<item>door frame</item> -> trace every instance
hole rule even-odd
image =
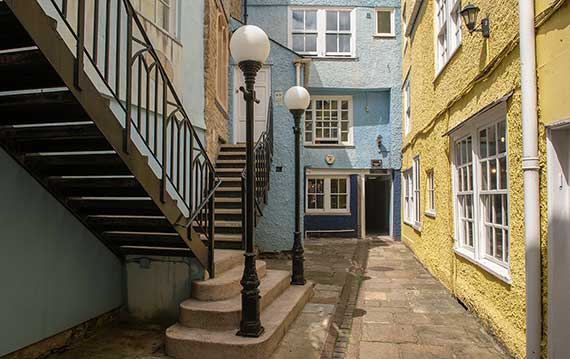
[[[562,121],[553,124],[547,125],[546,137],[547,175],[547,209],[548,231],[547,243],[548,263],[547,274],[548,272],[548,282],[549,294],[547,298],[548,312],[546,320],[548,324],[548,342],[547,347],[548,357],[554,357],[556,348],[554,344],[554,339],[556,336],[555,326],[551,324],[557,320],[554,308],[562,306],[567,306],[567,303],[561,303],[555,299],[553,294],[555,286],[553,282],[553,276],[550,272],[556,269],[554,267],[555,262],[554,249],[553,247],[557,239],[555,235],[556,231],[554,218],[559,215],[561,211],[553,208],[552,204],[557,196],[554,189],[561,179],[558,170],[560,167],[560,161],[557,154],[556,141],[553,137],[555,132],[562,131],[570,131],[570,121]],[[570,207],[570,199],[566,204]]]
[[[238,101],[242,100],[243,96],[238,87],[237,81],[240,77],[241,71],[238,65],[233,65],[233,71],[232,92],[233,94],[232,99],[233,104],[232,113],[232,143],[237,144],[237,136],[239,128],[239,124]],[[271,65],[263,65],[261,70],[268,70],[267,83],[267,98],[269,99],[273,92],[272,85],[272,74]]]

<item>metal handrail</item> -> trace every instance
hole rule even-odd
[[[191,122],[177,93],[130,0],[90,0],[87,7],[86,0],[50,0],[77,42],[75,72],[75,86],[81,88],[81,74],[85,69],[84,59],[88,59],[109,92],[115,99],[125,114],[123,151],[128,153],[133,141],[133,133],[145,144],[150,155],[161,168],[161,199],[164,203],[166,194],[173,189],[189,213],[188,226],[197,218],[209,218],[204,233],[208,238],[212,260],[213,254],[213,229],[213,195],[220,181],[195,128]],[[92,19],[86,20],[86,12],[93,15]],[[92,37],[86,42],[89,31]],[[113,62],[110,54],[116,55]]]
[[[270,175],[274,151],[273,110],[273,100],[270,96],[268,106],[267,119],[266,128],[259,138],[255,145],[253,150],[255,161],[255,207],[258,215],[263,216],[263,209],[267,203],[270,186]],[[242,228],[246,228],[245,217],[245,204],[246,171],[245,167],[241,175],[242,199]],[[243,235],[242,237],[242,243],[246,243]]]

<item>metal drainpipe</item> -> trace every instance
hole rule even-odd
[[[524,174],[524,205],[525,227],[525,263],[526,285],[526,359],[538,359],[541,355],[542,320],[541,269],[540,224],[539,168],[538,147],[537,85],[535,34],[535,18],[534,1],[530,0],[519,1],[520,51],[521,75],[522,124],[523,152],[522,167]]]

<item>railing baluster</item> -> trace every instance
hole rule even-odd
[[[146,113],[145,118],[146,116],[145,136],[146,142],[150,144],[150,106],[151,108],[150,99],[150,83],[151,79],[150,74],[152,70],[153,69],[146,68],[146,99],[145,103],[146,107]]]
[[[104,76],[105,82],[109,83],[110,63],[110,45],[111,23],[110,19],[111,13],[111,0],[106,0],[105,17],[105,57],[104,72]]]
[[[215,243],[215,204],[215,196],[213,195],[209,198],[208,209],[208,255],[209,273],[211,278],[215,277],[214,249]],[[214,176],[209,173],[208,176],[208,189],[214,189]]]
[[[184,126],[177,123],[177,162],[176,177],[176,181],[177,189],[180,190],[181,176],[180,178],[181,160],[181,130],[183,130]]]
[[[158,66],[155,66],[155,95],[154,118],[154,153],[157,154],[158,152],[158,132],[159,110],[159,70]]]
[[[175,116],[171,116],[173,117],[169,120],[171,128],[170,139],[170,168],[168,172],[170,179],[171,180],[173,185],[175,186],[175,182],[174,173],[175,169],[174,156],[174,149],[175,143],[174,145],[175,135],[175,126],[177,126],[176,120],[177,121]]]
[[[78,0],[77,27],[76,59],[75,63],[74,76],[74,84],[77,89],[81,89],[80,78],[84,68],[84,51],[85,29],[85,0]]]
[[[187,198],[187,178],[188,180],[187,171],[188,151],[187,147],[188,145],[188,133],[190,132],[187,132],[188,128],[186,127],[189,126],[185,123],[183,126],[184,138],[184,149],[183,164],[184,162],[183,171],[184,169],[183,175],[183,179],[182,183],[183,187],[182,193],[183,201],[188,205],[189,202]]]
[[[161,190],[161,200],[164,204],[165,201],[167,188],[166,189],[167,173],[167,95],[168,97],[166,79],[162,78],[163,82],[163,99],[162,134],[162,167]]]
[[[98,47],[99,25],[99,0],[94,0],[94,15],[93,19],[94,23],[93,28],[93,59],[96,66],[97,66],[98,60]]]
[[[126,9],[127,15],[127,36],[126,43],[127,45],[126,54],[126,113],[127,111],[125,126],[123,145],[123,150],[125,153],[129,153],[129,146],[131,134],[132,118],[132,75],[134,63],[133,54],[133,44],[132,35],[133,29],[132,18],[132,14],[129,8]],[[137,106],[139,110],[140,112],[140,106]]]
[[[138,66],[137,93],[137,128],[140,131],[138,132],[142,131],[142,70],[143,62],[142,55],[138,55]]]
[[[121,0],[117,0],[117,13],[116,42],[116,62],[115,67],[116,65],[115,72],[115,91],[119,101],[121,97],[120,95],[121,91],[120,92],[120,87],[121,51]],[[129,39],[126,40],[129,41]]]

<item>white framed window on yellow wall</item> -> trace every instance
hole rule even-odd
[[[462,41],[461,24],[461,0],[437,0],[434,2],[435,20],[436,46],[436,72],[440,73],[459,47]]]
[[[404,188],[404,222],[417,230],[421,230],[421,216],[420,209],[421,211],[420,178],[420,163],[419,156],[414,157],[412,167],[403,172]]]
[[[436,212],[435,207],[435,195],[436,197],[435,190],[435,173],[433,169],[431,169],[426,172],[427,181],[426,182],[426,191],[427,207],[425,213],[429,216],[434,217]]]
[[[495,109],[487,112],[482,121],[466,125],[452,137],[454,214],[455,242],[456,252],[478,264],[500,278],[509,281],[509,252],[510,244],[509,209],[508,156],[506,118],[505,110]]]

